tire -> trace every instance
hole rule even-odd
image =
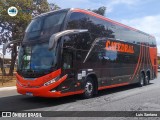
[[[147,85],[150,83],[150,78],[149,74],[147,74],[144,84]]]
[[[94,89],[95,88],[94,85],[92,78],[88,77],[84,85],[84,89],[83,98],[87,99],[93,97]]]
[[[138,84],[139,88],[140,87],[144,86],[145,77],[143,73],[141,73]]]

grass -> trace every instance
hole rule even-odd
[[[14,76],[2,76],[4,77],[0,76],[0,87],[4,87],[15,86],[16,84],[16,77]]]
[[[15,75],[11,76],[2,76],[2,73],[0,69],[0,89],[2,87],[6,87],[15,86],[16,84],[16,79]],[[6,73],[9,73],[9,68],[5,68]],[[16,71],[15,69],[14,72]]]

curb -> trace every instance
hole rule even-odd
[[[14,90],[16,89],[16,86],[11,86],[13,87],[4,87],[0,88],[0,91],[3,91]]]

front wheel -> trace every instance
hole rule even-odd
[[[94,92],[94,84],[92,78],[88,77],[86,81],[84,86],[84,90],[83,97],[87,99],[92,97]]]

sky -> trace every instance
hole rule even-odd
[[[102,6],[108,7],[107,8],[105,15],[105,17],[107,17],[118,22],[122,23],[140,30],[144,32],[148,33],[154,36],[155,36],[157,42],[158,50],[159,54],[160,52],[160,0],[48,0],[49,3],[54,3],[61,7],[62,8],[73,8],[90,9],[96,9]]]

